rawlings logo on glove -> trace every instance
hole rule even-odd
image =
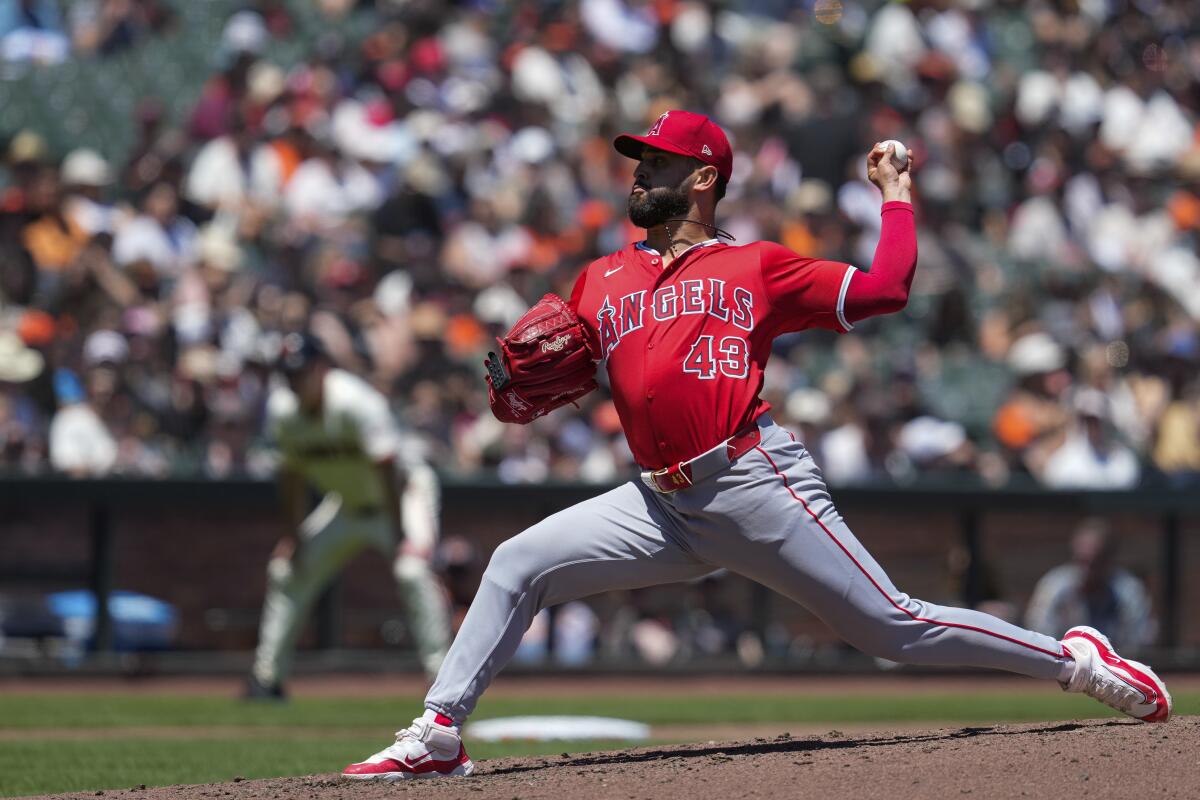
[[[503,339],[498,339],[499,354],[490,352],[486,361],[490,405],[496,417],[502,421],[526,424],[560,406],[573,402],[596,388],[595,376],[596,366],[589,339],[581,321],[565,301],[553,294],[547,294],[520,319]]]
[[[513,389],[501,392],[501,397],[512,411],[515,415],[522,416],[526,415],[532,410],[532,406],[526,401]]]

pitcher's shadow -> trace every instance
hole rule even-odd
[[[799,739],[777,739],[772,741],[702,747],[684,744],[651,749],[577,756],[528,764],[477,771],[475,776],[507,775],[567,767],[631,764],[669,759],[683,759],[704,758],[721,755],[735,756],[783,753],[797,754],[844,749],[943,742],[982,736],[1005,736],[1069,732],[1084,728],[1094,728],[1138,724],[1115,719],[1096,723],[1060,723],[1036,728],[1006,729],[998,726],[968,727],[930,734],[899,734],[877,738]]]

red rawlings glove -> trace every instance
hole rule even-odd
[[[547,294],[520,319],[503,339],[498,339],[501,354],[491,353],[485,362],[488,372],[489,401],[494,414],[501,421],[525,424],[560,406],[574,401],[595,389],[597,385],[594,379],[596,364],[587,332],[578,317],[564,300],[554,294]]]

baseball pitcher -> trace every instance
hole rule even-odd
[[[277,388],[268,399],[268,426],[280,452],[279,487],[289,530],[275,548],[268,564],[268,582],[253,669],[246,690],[246,697],[282,699],[296,640],[304,626],[313,601],[341,567],[368,546],[394,557],[393,569],[422,663],[428,675],[434,677],[445,655],[450,636],[449,610],[445,596],[429,566],[436,541],[440,499],[436,477],[431,469],[401,444],[401,437],[384,396],[359,377],[333,367],[316,337],[294,334],[285,339],[279,365],[289,385]],[[315,509],[308,511],[309,486],[324,495]]]
[[[500,419],[523,424],[593,388],[593,362],[605,363],[624,432],[643,474],[637,479],[550,517],[501,545],[494,553],[473,603],[425,701],[426,712],[382,751],[344,769],[345,778],[392,781],[473,771],[458,732],[494,676],[508,661],[538,610],[598,592],[694,579],[722,566],[756,580],[807,607],[847,641],[870,655],[904,663],[990,667],[1055,681],[1141,720],[1165,721],[1172,708],[1165,686],[1147,666],[1119,657],[1101,632],[1073,627],[1061,641],[976,611],[936,606],[903,594],[854,536],[831,501],[820,472],[803,443],[772,421],[769,405],[759,397],[772,340],[779,334],[817,328],[849,333],[857,321],[904,308],[918,257],[908,167],[893,161],[894,145],[878,145],[867,155],[868,177],[883,193],[881,238],[869,269],[798,256],[773,242],[730,246],[715,225],[715,211],[732,173],[732,153],[724,132],[704,115],[670,110],[643,136],[619,136],[615,149],[636,161],[627,214],[648,237],[590,264],[578,278],[569,302],[547,296],[520,321],[487,364],[492,409]]]

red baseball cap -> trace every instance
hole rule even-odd
[[[614,147],[622,155],[637,160],[642,158],[643,149],[647,146],[674,153],[695,158],[708,165],[716,167],[719,175],[728,182],[732,172],[732,152],[727,137],[721,128],[704,115],[680,110],[672,110],[662,114],[649,130],[645,136],[620,135],[614,139]]]

